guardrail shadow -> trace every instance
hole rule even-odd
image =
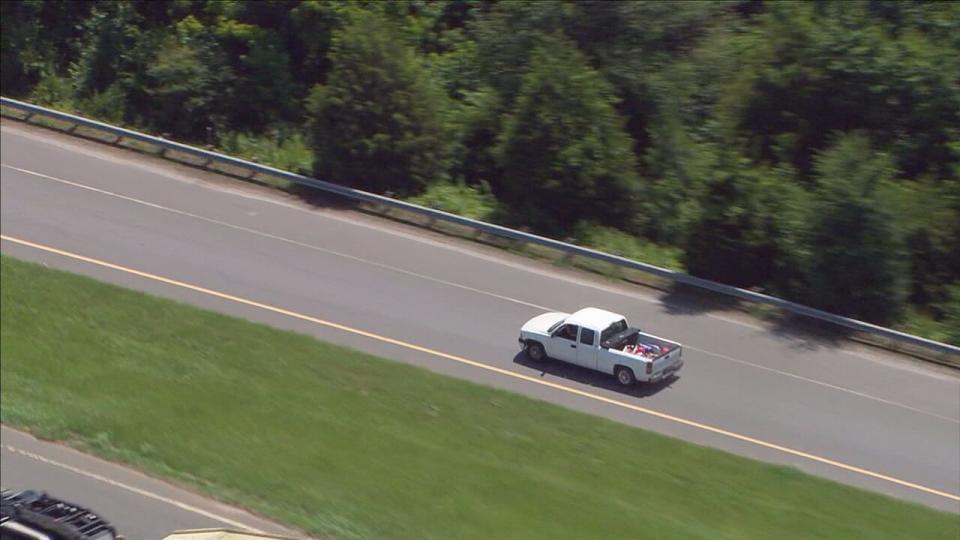
[[[314,187],[301,184],[292,183],[284,190],[305,203],[315,207],[339,209],[342,210],[354,210],[361,209],[361,204],[360,202],[338,194],[330,193]]]
[[[592,387],[616,392],[633,397],[640,398],[650,397],[668,388],[681,378],[675,374],[657,383],[648,383],[638,382],[630,387],[622,387],[613,376],[564,362],[555,360],[534,361],[521,351],[515,355],[513,362],[536,371],[542,376],[548,374]]]

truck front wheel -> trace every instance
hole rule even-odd
[[[623,366],[617,366],[615,369],[615,375],[619,383],[623,386],[632,386],[636,381],[635,375],[631,369]]]
[[[540,343],[533,341],[528,341],[526,351],[528,356],[533,360],[538,362],[546,359],[546,355],[545,351],[543,347]]]

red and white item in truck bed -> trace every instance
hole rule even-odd
[[[630,354],[640,355],[649,358],[654,358],[667,351],[669,349],[661,348],[659,345],[638,343],[637,345],[628,345],[624,347],[623,351]]]

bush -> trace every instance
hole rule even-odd
[[[125,116],[126,106],[126,93],[118,84],[114,84],[102,91],[95,91],[88,97],[80,99],[77,104],[78,110],[85,115],[104,122],[118,124],[123,122]]]
[[[60,77],[54,74],[48,74],[43,76],[33,90],[30,96],[30,101],[35,104],[55,109],[66,112],[76,112],[74,100],[74,89],[70,79],[66,77]]]
[[[310,175],[312,165],[313,155],[304,135],[298,130],[287,136],[280,130],[275,130],[272,135],[259,135],[232,132],[223,137],[219,142],[220,151],[235,156],[280,169],[305,175]]]
[[[575,230],[575,238],[579,245],[642,262],[678,271],[684,271],[684,267],[681,261],[682,251],[677,248],[663,246],[647,241],[614,228],[584,223],[579,223]]]
[[[893,328],[913,335],[920,336],[937,341],[946,342],[951,342],[951,330],[944,321],[937,320],[929,311],[914,307],[910,307],[905,310],[902,322],[894,326]],[[953,343],[960,344],[960,340],[955,339],[960,336],[954,336]]]
[[[408,199],[408,202],[482,221],[491,221],[496,219],[499,209],[497,200],[485,189],[479,189],[465,184],[455,183],[438,183],[431,186],[421,195]]]
[[[946,333],[945,337],[948,343],[955,345],[960,345],[960,282],[948,287],[948,300],[941,305],[941,310],[944,315],[942,323]]]

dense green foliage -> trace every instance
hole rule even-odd
[[[811,476],[793,468],[758,462],[539,401],[312,339],[3,256],[0,289],[0,421],[50,438],[66,440],[111,459],[128,463],[297,527],[316,539],[497,539],[550,540],[617,539],[768,540],[772,538],[957,540],[957,515]]]
[[[683,251],[680,260],[691,274],[754,288],[872,321],[896,324],[912,312],[945,321],[951,306],[950,288],[960,283],[960,2],[853,0],[841,2],[686,1],[342,0],[155,0],[78,2],[27,0],[2,2],[2,82],[4,95],[26,98],[183,139],[291,163],[327,179],[373,191],[411,197],[439,193],[447,208],[472,207],[474,203],[451,204],[451,196],[475,197],[465,186],[491,186],[490,219],[557,237],[595,238],[577,231],[610,227],[644,245],[654,243]],[[290,157],[236,142],[241,139],[289,149]],[[304,168],[303,147],[312,148],[312,165]]]
[[[628,224],[638,183],[637,169],[629,138],[623,128],[623,123],[615,109],[613,88],[600,74],[588,66],[585,58],[572,44],[560,39],[545,39],[532,53],[530,69],[524,77],[514,106],[506,118],[498,151],[502,173],[493,185],[503,200],[531,222],[553,232],[568,230],[573,223],[582,219],[616,225]]]
[[[828,310],[844,310],[857,317],[867,317],[884,322],[895,320],[902,308],[905,291],[902,278],[905,260],[903,246],[890,202],[882,197],[891,182],[892,167],[884,155],[872,156],[866,139],[858,134],[846,135],[818,158],[814,167],[818,178],[818,187],[812,213],[820,217],[814,221],[810,243],[817,248],[811,256],[810,293],[813,304]]]
[[[334,65],[325,84],[317,86],[310,98],[309,109],[313,118],[311,125],[315,149],[315,173],[321,178],[375,192],[393,192],[405,195],[421,192],[429,183],[442,181],[446,173],[446,158],[450,145],[441,119],[445,98],[431,80],[410,46],[403,42],[393,22],[375,12],[355,11],[350,14],[348,25],[334,37],[329,57]]]

